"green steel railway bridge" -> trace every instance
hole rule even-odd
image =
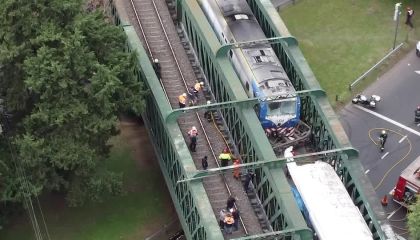
[[[142,116],[146,126],[172,199],[187,239],[308,239],[312,239],[313,235],[295,201],[283,169],[285,159],[277,156],[258,120],[253,107],[258,101],[247,96],[229,60],[228,54],[231,49],[254,43],[235,43],[221,45],[196,0],[109,0],[109,10],[117,23],[127,34],[127,51],[136,52],[139,63],[134,71],[150,93],[146,98],[147,106]],[[324,92],[315,78],[299,48],[297,41],[289,32],[269,0],[247,0],[280,61],[301,98],[301,119],[311,127],[311,139],[303,144],[313,152],[296,156],[296,161],[320,158],[333,166],[346,189],[361,213],[375,240],[397,239],[386,219],[386,215],[376,196],[374,189],[366,176],[359,160],[357,150],[353,149]],[[226,145],[241,159],[241,171],[252,169],[256,175],[252,182],[253,193],[244,193],[240,181],[232,180],[232,166],[220,167],[214,159]],[[226,197],[230,195],[238,196],[237,204],[241,211],[241,224],[239,232],[227,237],[218,226],[218,210],[226,204]],[[196,81],[205,81],[204,95],[195,106],[179,109],[177,97]],[[189,151],[186,133],[191,124],[199,128],[198,154]],[[152,60],[157,57],[162,65],[161,79],[154,72]],[[203,171],[198,162],[204,154],[209,156],[209,170]],[[205,111],[213,112],[212,123],[201,117]],[[206,104],[206,100],[211,100],[212,104]]]

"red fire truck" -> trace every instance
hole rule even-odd
[[[415,160],[404,170],[402,172],[398,179],[398,180],[392,194],[394,201],[405,207],[415,202],[418,194],[420,194],[420,156]]]

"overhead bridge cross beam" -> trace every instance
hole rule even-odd
[[[291,36],[288,36],[284,37],[276,37],[257,40],[242,42],[238,42],[227,44],[224,45],[219,48],[216,53],[216,58],[223,58],[227,56],[227,54],[231,49],[249,47],[253,47],[257,45],[266,44],[272,44],[276,43],[285,42],[290,46],[297,46],[298,42],[295,37]]]
[[[274,237],[290,237],[301,232],[307,232],[308,235],[312,235],[312,231],[308,228],[292,228],[281,231],[277,231],[260,234],[253,235],[244,237],[237,238],[231,239],[234,240],[255,240],[262,239],[260,240],[276,239],[278,239]]]
[[[358,151],[351,147],[340,148],[312,153],[310,153],[293,156],[293,160],[290,158],[278,158],[270,160],[265,160],[248,163],[245,163],[233,166],[233,165],[225,167],[216,168],[212,168],[207,170],[200,170],[189,172],[187,172],[187,178],[182,179],[177,181],[177,183],[187,182],[199,180],[203,178],[221,174],[229,170],[231,170],[237,167],[240,168],[246,168],[248,169],[253,168],[257,168],[265,166],[273,168],[281,167],[285,164],[291,162],[302,162],[310,160],[314,161],[308,158],[315,156],[322,156],[334,153],[341,154],[345,154],[348,156],[358,156]]]
[[[294,92],[295,95],[288,94],[287,96],[284,94],[278,94],[265,97],[246,98],[246,99],[230,101],[219,103],[206,104],[197,106],[189,107],[174,109],[167,114],[165,118],[165,122],[169,123],[175,120],[183,113],[187,111],[197,111],[202,109],[213,110],[221,109],[226,108],[231,108],[238,105],[245,107],[252,107],[257,104],[261,101],[268,102],[281,102],[286,101],[290,98],[296,97],[296,95],[301,96],[310,96],[312,95],[317,97],[326,95],[324,90],[320,89],[313,89],[311,90],[306,90],[298,91]]]

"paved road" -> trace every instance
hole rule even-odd
[[[420,105],[420,59],[415,54],[414,48],[409,54],[367,89],[362,93],[366,95],[377,94],[383,99],[378,103],[377,108],[372,111],[367,110],[351,103],[340,111],[339,116],[342,123],[354,147],[360,151],[360,159],[365,169],[365,172],[370,179],[374,187],[377,188],[378,201],[393,188],[401,171],[411,163],[416,157],[420,155],[420,127],[414,124],[414,111],[417,105]],[[395,226],[394,230],[398,233],[407,232],[398,228],[406,228],[405,222],[395,221],[394,220],[404,219],[406,211],[397,205],[389,199],[389,204],[386,210],[390,215],[391,224]],[[384,152],[380,152],[378,148],[369,137],[369,132],[373,140],[378,140],[380,130],[375,130],[375,128],[385,128],[390,129]],[[396,209],[397,211],[391,215]]]

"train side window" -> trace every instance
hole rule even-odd
[[[250,83],[246,82],[246,90],[249,91],[249,84]]]

